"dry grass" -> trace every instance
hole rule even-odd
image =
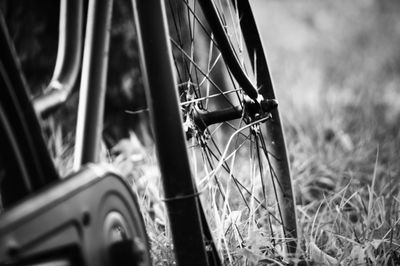
[[[400,60],[398,45],[400,38],[398,14],[399,10],[395,5],[378,10],[379,1],[354,1],[350,2],[320,1],[274,1],[259,3],[259,8],[255,9],[258,14],[270,18],[260,21],[271,67],[283,113],[297,196],[299,225],[302,234],[300,244],[302,256],[314,265],[366,265],[399,264],[398,246],[399,242],[398,229],[399,215],[398,188],[399,166],[398,162],[400,105],[396,101],[399,97]],[[387,1],[388,6],[394,2]]]

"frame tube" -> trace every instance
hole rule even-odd
[[[85,43],[79,99],[77,128],[75,148],[74,169],[77,170],[83,164],[90,162],[99,162],[99,157],[104,111],[108,61],[108,57],[112,9],[113,0],[90,0],[89,3]]]
[[[191,174],[182,126],[182,122],[176,85],[176,79],[174,75],[171,51],[164,4],[164,0],[151,1],[141,0],[133,1],[133,10],[137,29],[142,67],[142,73],[152,118],[158,155],[162,176],[166,204],[170,222],[171,233],[173,240],[177,265],[209,265],[207,259],[200,216],[198,196]]]
[[[219,16],[214,2],[209,0],[200,0],[199,3],[208,22],[212,30],[220,50],[223,51],[222,56],[224,60],[228,65],[230,70],[235,78],[249,97],[254,100],[257,101],[258,94],[257,89],[246,74],[242,71],[242,67],[239,60],[235,54],[226,32],[223,26],[224,24],[221,20]],[[237,2],[244,1],[240,0]]]
[[[45,118],[63,104],[64,104],[72,92],[77,80],[79,73],[81,64],[82,48],[83,8],[83,0],[61,0],[60,5],[60,15],[59,36],[57,56],[56,64],[52,78],[48,86],[45,91],[45,93],[34,99],[34,108],[38,114]]]
[[[13,153],[9,154],[6,161],[11,158],[18,162],[14,165],[6,165],[15,169],[14,176],[8,176],[3,182],[3,188],[7,188],[7,192],[2,194],[4,207],[10,205],[31,193],[38,191],[51,183],[56,182],[59,178],[43,138],[40,126],[28,95],[28,87],[23,75],[13,43],[9,35],[4,18],[1,12],[0,13],[0,104],[0,114],[2,117],[5,136],[10,136],[6,147],[1,147],[2,150],[10,146]]]

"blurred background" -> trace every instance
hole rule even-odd
[[[400,0],[355,0],[351,1],[319,0],[254,0],[252,4],[263,40],[283,119],[294,182],[294,189],[298,206],[299,229],[301,236],[300,246],[306,257],[320,265],[397,265],[400,261],[397,246],[400,238],[399,213],[400,152]]]
[[[378,149],[379,153],[377,170],[381,178],[381,187],[389,184],[386,179],[399,181],[399,154],[400,140],[399,136],[400,92],[400,2],[388,0],[323,1],[313,0],[292,1],[256,0],[253,5],[266,51],[282,112],[287,133],[289,152],[292,156],[292,166],[295,179],[303,185],[317,182],[318,178],[333,188],[348,183],[349,179],[363,184],[371,181]],[[310,191],[303,191],[302,199],[315,196]],[[329,184],[327,177],[335,181]]]

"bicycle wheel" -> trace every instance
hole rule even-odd
[[[296,249],[296,214],[290,174],[283,133],[271,80],[267,64],[250,6],[247,1],[223,0],[166,0],[167,11],[170,20],[169,27],[173,58],[176,70],[181,109],[183,114],[183,125],[187,140],[187,147],[194,175],[201,195],[201,200],[217,246],[226,260],[231,263],[237,261],[246,252],[270,258],[277,258],[286,253],[294,253]]]

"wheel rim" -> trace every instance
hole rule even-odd
[[[282,162],[287,166],[286,151],[281,152],[284,142],[275,100],[268,101],[259,96],[256,102],[247,95],[225,63],[211,30],[205,19],[197,0],[182,0],[182,2],[168,0],[167,5],[170,21],[170,35],[177,78],[189,155],[193,173],[197,182],[203,204],[217,246],[226,260],[233,262],[241,257],[239,250],[246,250],[263,256],[274,257],[281,257],[287,248],[288,243],[295,245],[292,240],[296,235],[294,203],[288,169],[279,169]],[[231,44],[233,53],[240,63],[241,69],[253,85],[257,83],[257,55],[249,55],[240,28],[240,17],[234,1],[213,1]],[[278,153],[271,144],[278,134]],[[280,130],[271,133],[271,125]]]

